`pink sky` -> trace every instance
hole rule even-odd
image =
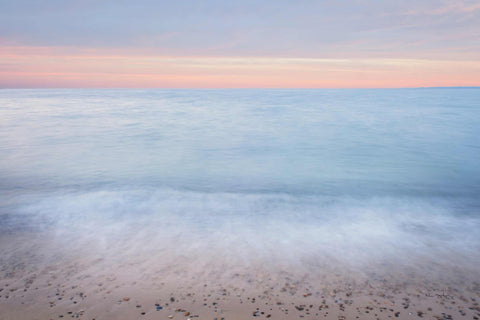
[[[373,58],[326,59],[310,58],[246,57],[182,57],[135,54],[112,55],[112,53],[94,50],[73,54],[67,50],[47,48],[4,47],[0,55],[3,67],[0,71],[0,87],[62,87],[81,88],[110,87],[127,88],[257,88],[378,88],[440,86],[476,86],[480,84],[480,61],[415,59]]]
[[[433,86],[480,86],[480,2],[476,0],[418,0],[370,2],[360,0],[342,1],[227,1],[207,0],[200,2],[175,2],[159,0],[119,1],[52,0],[48,2],[34,2],[27,0],[0,2],[0,88],[35,88],[40,87],[91,88],[354,88],[428,87]]]

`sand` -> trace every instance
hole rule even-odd
[[[231,263],[226,256],[209,253],[207,260],[200,260],[195,256],[176,252],[174,247],[171,252],[152,253],[119,250],[115,248],[101,252],[84,243],[82,249],[68,243],[59,246],[57,241],[37,233],[15,232],[1,235],[0,306],[0,319],[58,319],[65,318],[92,319],[218,319],[363,319],[480,319],[480,284],[475,270],[466,270],[457,266],[436,265],[428,260],[413,267],[394,265],[348,266],[335,262],[310,265],[305,260],[305,268],[296,268],[290,265],[271,265],[259,257],[246,263]]]

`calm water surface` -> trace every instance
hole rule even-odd
[[[220,228],[236,235],[228,243],[229,249],[268,251],[279,244],[286,250],[301,243],[308,253],[342,249],[345,256],[354,259],[380,241],[385,244],[379,254],[386,256],[406,251],[465,255],[476,261],[480,247],[479,227],[480,209],[480,89],[279,90],[0,90],[0,212],[2,229],[39,228],[43,225],[55,226],[60,230],[66,226],[95,228],[133,220],[155,225],[158,230],[176,225],[175,234],[187,234],[194,230],[206,244],[225,237],[225,233],[211,233]],[[262,230],[256,239],[251,230]],[[246,237],[254,237],[251,244],[243,241]]]

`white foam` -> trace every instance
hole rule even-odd
[[[311,270],[326,264],[335,264],[354,268],[387,264],[415,268],[420,261],[448,266],[457,265],[472,269],[479,261],[480,240],[476,231],[480,226],[480,220],[463,213],[457,213],[453,203],[436,199],[404,198],[380,198],[362,199],[272,194],[205,193],[171,190],[100,190],[94,192],[37,194],[21,198],[14,215],[23,222],[41,229],[41,235],[51,237],[54,247],[48,249],[51,253],[67,249],[73,252],[95,254],[102,257],[125,261],[134,256],[161,256],[165,266],[180,258],[205,266],[218,259],[232,266],[247,266],[261,264],[269,268],[295,269],[300,267]]]

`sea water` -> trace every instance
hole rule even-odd
[[[480,88],[421,88],[417,89],[258,90],[82,90],[0,90],[0,230],[4,235],[26,232],[51,240],[48,252],[60,252],[65,245],[72,249],[88,246],[89,251],[105,256],[113,251],[117,257],[133,251],[154,255],[159,252],[191,259],[206,266],[214,258],[236,265],[260,263],[291,268],[301,265],[318,266],[328,260],[355,267],[389,263],[413,266],[420,260],[475,269],[480,258]],[[16,244],[11,244],[8,252],[14,255]]]

